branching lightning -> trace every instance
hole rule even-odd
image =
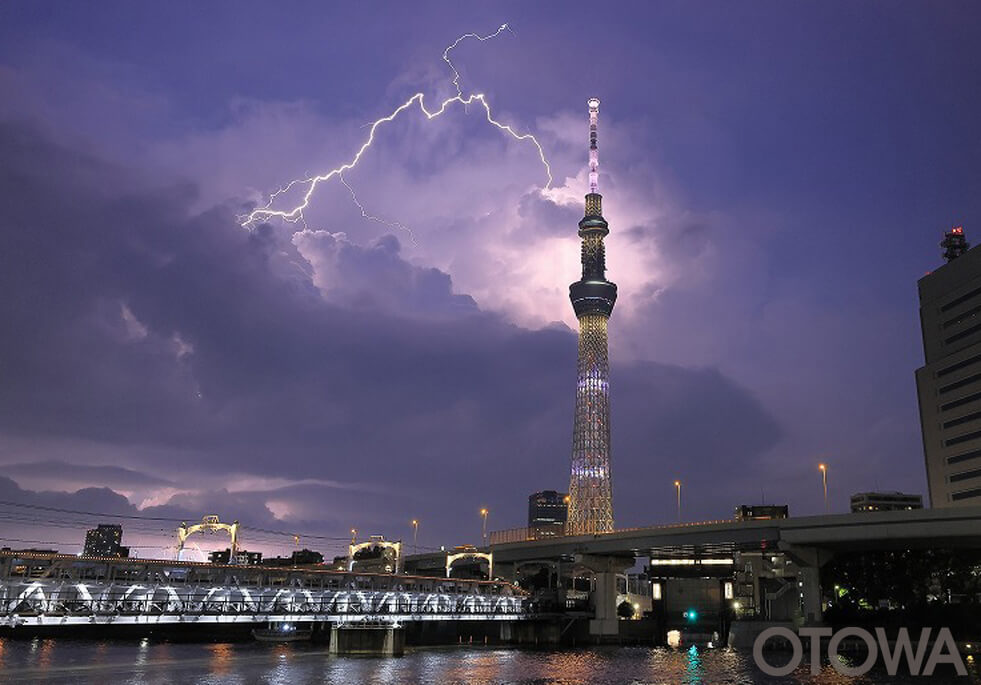
[[[337,175],[340,181],[348,190],[352,200],[361,212],[361,216],[366,219],[384,225],[404,231],[407,233],[414,244],[416,243],[415,237],[412,231],[406,226],[400,222],[396,221],[391,221],[369,214],[359,199],[353,187],[349,184],[341,173]]]
[[[483,37],[474,33],[464,34],[444,50],[443,57],[453,74],[452,82],[458,94],[442,101],[434,111],[426,107],[424,93],[416,93],[386,116],[380,118],[370,124],[368,136],[351,159],[340,166],[320,174],[300,179],[294,179],[271,194],[265,204],[240,218],[242,227],[250,228],[257,223],[276,218],[292,223],[306,225],[304,212],[310,205],[314,194],[320,184],[325,183],[336,177],[348,190],[365,219],[408,230],[405,226],[397,222],[391,222],[369,214],[358,199],[354,190],[343,177],[343,173],[356,167],[362,157],[374,142],[379,128],[395,120],[400,114],[416,105],[429,121],[442,115],[451,105],[460,104],[467,110],[471,104],[479,104],[484,110],[488,122],[517,141],[529,141],[535,147],[548,179],[543,189],[549,189],[553,181],[550,164],[546,158],[542,145],[532,133],[517,133],[510,125],[496,121],[484,94],[476,93],[464,94],[460,86],[460,75],[449,56],[450,52],[466,39],[471,38],[481,41],[491,40],[510,28],[506,23],[493,33]],[[279,197],[295,189],[304,189],[299,204],[283,210],[274,206]]]

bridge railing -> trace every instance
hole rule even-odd
[[[496,531],[490,531],[488,540],[490,545],[509,543],[540,540],[564,536],[565,530],[563,523],[552,526],[544,526],[515,528]]]
[[[538,541],[567,536],[567,532],[561,524],[556,526],[522,527],[489,532],[489,545],[523,542]],[[734,519],[723,519],[721,520],[713,520],[682,522],[644,526],[619,528],[605,533],[599,533],[596,535],[607,535],[619,533],[653,530],[684,529],[708,525],[736,523]]]
[[[269,616],[288,616],[295,619],[310,618],[318,621],[333,616],[398,616],[404,618],[433,616],[462,617],[513,617],[524,613],[524,597],[515,595],[495,595],[370,591],[326,591],[274,588],[255,590],[238,587],[175,587],[167,585],[104,585],[47,581],[0,583],[0,617],[16,622],[33,617],[49,618],[64,617],[154,617],[181,620],[186,617],[229,616],[253,616],[259,620]]]

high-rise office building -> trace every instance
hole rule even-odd
[[[568,511],[568,494],[555,491],[553,489],[534,493],[529,496],[528,513],[528,528],[534,539],[564,534]]]
[[[582,278],[570,285],[570,298],[579,323],[578,379],[576,397],[567,529],[567,534],[576,535],[611,532],[613,528],[612,486],[610,468],[610,431],[609,370],[607,324],[617,297],[617,286],[606,279],[604,238],[609,232],[608,225],[602,214],[602,197],[598,192],[598,160],[597,131],[599,100],[592,97],[588,102],[590,139],[589,156],[589,192],[586,196],[584,217],[580,222]]]
[[[89,529],[86,534],[83,553],[85,556],[102,557],[120,557],[125,558],[129,556],[129,548],[121,546],[122,528],[119,524],[100,524],[94,529]]]
[[[970,249],[961,227],[946,232],[942,245],[947,263],[920,279],[918,283],[925,365],[916,371],[916,376],[930,503],[933,508],[963,505],[981,505],[981,248]]]

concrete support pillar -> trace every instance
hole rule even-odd
[[[590,621],[590,634],[597,636],[618,636],[619,627],[616,602],[617,594],[616,580],[618,575],[614,572],[602,572],[594,574],[595,586],[592,598],[592,603],[594,610],[594,619]]]
[[[405,641],[404,629],[392,627],[378,627],[340,626],[332,625],[328,653],[335,655],[400,656],[404,653]]]
[[[584,555],[576,555],[576,563],[589,569],[594,573],[594,588],[591,599],[591,604],[594,611],[594,617],[589,624],[590,635],[598,639],[619,637],[619,621],[616,602],[617,596],[616,576],[632,566],[635,561],[633,557],[624,557]]]
[[[799,581],[802,585],[801,590],[803,605],[804,621],[805,625],[814,625],[823,623],[822,598],[820,580],[820,569],[813,567],[802,567],[800,570]]]
[[[798,578],[803,604],[803,620],[805,625],[814,625],[823,623],[822,594],[820,579],[820,568],[833,558],[833,552],[814,547],[804,547],[790,544],[780,541],[780,548],[799,568]]]

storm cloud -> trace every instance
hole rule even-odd
[[[389,236],[364,249],[328,233],[297,233],[291,240],[262,225],[252,232],[239,226],[232,206],[192,211],[193,187],[155,187],[134,180],[125,170],[51,141],[33,126],[8,122],[0,125],[1,198],[0,313],[11,333],[0,340],[5,382],[0,390],[0,431],[22,439],[20,451],[4,455],[14,479],[45,470],[44,443],[52,438],[100,443],[117,463],[95,460],[98,468],[62,470],[63,484],[139,471],[164,488],[195,492],[195,479],[250,476],[284,481],[278,486],[219,498],[176,492],[162,506],[182,516],[223,507],[223,517],[268,523],[267,501],[278,502],[281,517],[338,533],[363,520],[396,537],[410,517],[427,519],[427,538],[454,541],[472,532],[458,522],[479,505],[491,506],[505,525],[520,525],[523,499],[534,489],[566,486],[576,352],[575,333],[561,325],[529,330],[480,309],[468,295],[455,292],[448,274],[411,265],[400,258],[398,238]],[[745,457],[765,451],[777,438],[780,430],[751,394],[717,372],[638,361],[614,366],[616,470],[636,476],[617,481],[620,520],[637,523],[651,516],[633,483],[659,476],[673,461],[722,453]],[[703,430],[688,434],[678,418],[698,413]]]

